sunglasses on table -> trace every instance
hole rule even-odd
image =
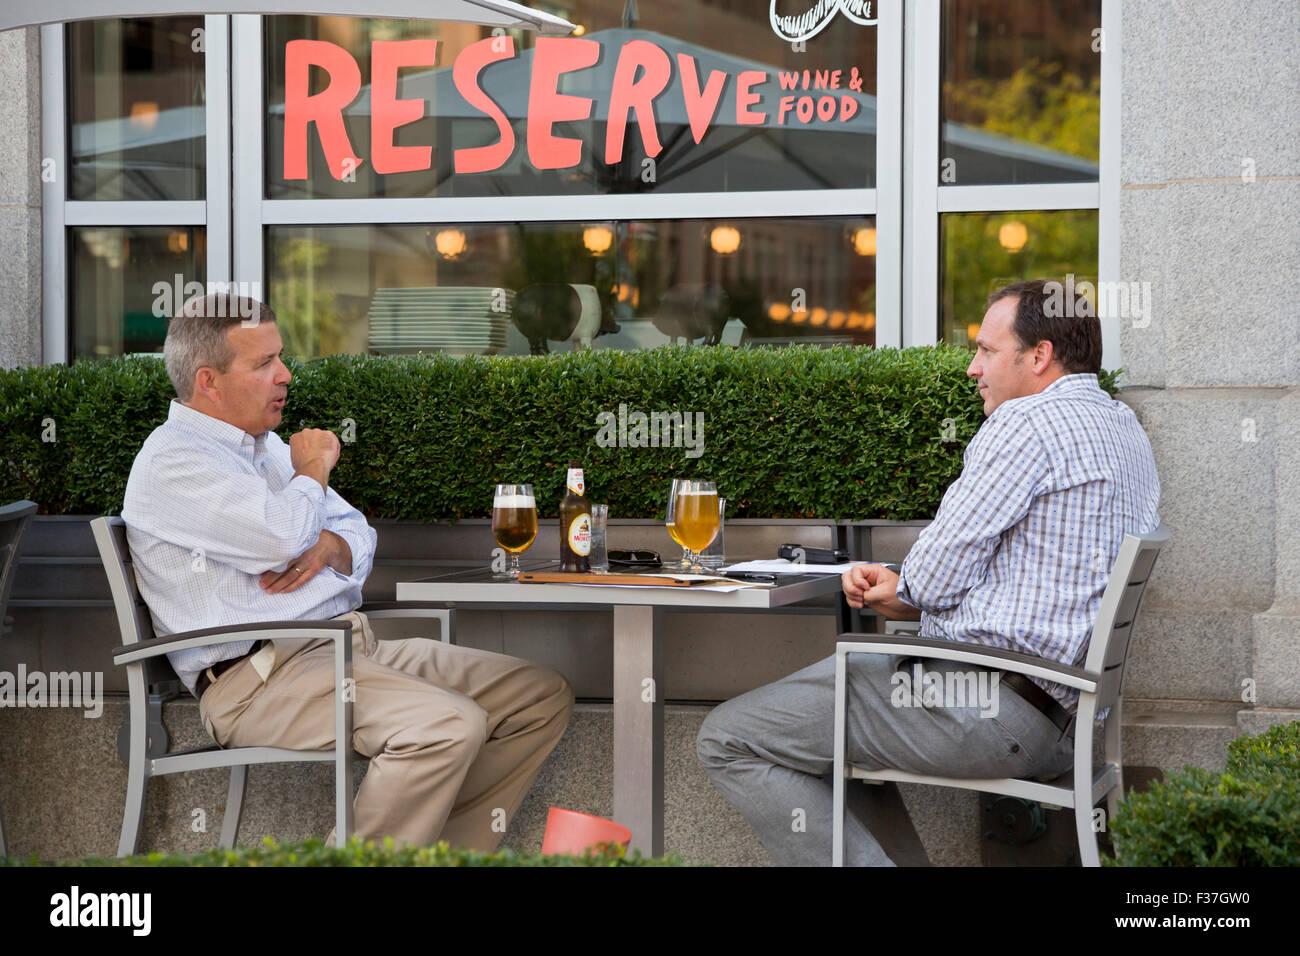
[[[651,550],[610,550],[607,554],[610,567],[631,568],[655,568],[663,566],[658,552]]]

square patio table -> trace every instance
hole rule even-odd
[[[746,587],[730,592],[707,591],[694,587],[663,587],[648,589],[557,583],[527,583],[495,579],[490,569],[480,566],[458,568],[437,576],[396,583],[396,600],[442,603],[450,608],[502,610],[544,606],[575,609],[606,605],[613,613],[614,819],[632,830],[631,847],[653,857],[663,854],[664,739],[663,728],[663,616],[665,608],[731,611],[771,611],[841,591],[839,574],[779,575],[775,587]],[[556,570],[559,562],[520,562],[524,571]],[[670,573],[670,569],[655,569],[646,573]]]

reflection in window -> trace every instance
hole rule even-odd
[[[458,23],[288,16],[264,18],[267,198],[545,195],[850,188],[874,186],[876,29],[838,16],[799,52],[770,29],[767,7],[582,2],[567,4],[564,12],[584,29],[579,40],[599,44],[593,65],[560,74],[558,93],[591,101],[588,119],[556,121],[552,135],[582,142],[576,165],[548,169],[528,122],[538,37],[512,31],[513,55],[504,57],[482,66],[478,86],[498,107],[513,139],[513,149],[483,160],[482,170],[456,172],[455,150],[491,147],[504,139],[496,122],[467,100],[453,78],[453,65],[470,44],[492,36],[487,28]],[[623,56],[648,44],[659,50],[667,84],[653,100],[654,134],[661,148],[649,156],[635,111],[628,113],[619,159],[606,163],[613,81]],[[359,74],[359,91],[340,108],[350,154],[335,133],[326,137],[339,145],[328,159],[318,124],[285,121],[289,69],[308,69],[306,96],[351,88],[349,78]],[[414,120],[397,126],[391,137],[395,147],[428,151],[403,172],[376,173],[371,103],[392,98],[421,101]],[[396,92],[386,97],[375,89],[374,41],[437,39],[433,59],[399,69]],[[711,76],[723,82],[714,110],[698,112],[693,132],[685,90],[710,92]],[[347,54],[320,48],[297,59],[286,55],[289,44],[302,40],[327,41]],[[758,102],[736,104],[741,76],[750,72],[764,77],[752,87]],[[689,57],[693,73],[684,77],[680,56]],[[555,111],[554,103],[532,110],[540,116]],[[297,166],[305,135],[305,170]],[[856,69],[860,89],[849,89]],[[631,72],[645,78],[645,66]],[[839,88],[816,89],[819,82]]]
[[[193,200],[205,198],[205,103],[202,16],[150,19],[109,19],[78,22],[67,25],[67,44],[69,119],[68,148],[71,171],[69,198],[76,200]]]
[[[161,352],[168,321],[187,297],[198,292],[206,279],[206,231],[201,227],[93,227],[70,228],[71,263],[70,306],[74,356],[106,357],[139,352]]]
[[[1098,173],[1100,114],[1100,0],[945,0],[943,12],[941,163],[939,183],[961,185],[1097,181]]]
[[[1011,282],[1036,278],[1056,278],[1064,282],[1068,274],[1074,274],[1076,281],[1096,282],[1098,259],[1098,213],[1094,209],[1040,212],[944,214],[941,218],[942,266],[940,339],[955,345],[972,345],[987,307],[987,294]]]
[[[875,344],[875,230],[872,218],[795,220],[753,219],[423,226],[270,227],[267,234],[269,294],[288,353],[310,358],[338,352],[391,354],[442,351],[457,355],[534,354],[585,347],[635,349],[676,342],[740,346],[793,344]]]

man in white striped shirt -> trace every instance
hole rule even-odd
[[[378,642],[359,605],[375,552],[377,533],[327,482],[342,449],[330,430],[302,429],[285,443],[276,434],[291,381],[273,311],[257,300],[216,293],[190,300],[170,323],[163,356],[179,398],[172,401],[167,420],[146,439],[129,474],[122,513],[138,583],[159,636],[202,628],[266,621],[339,619],[353,623],[355,689],[353,747],[373,760],[355,800],[355,835],[423,845],[439,839],[478,849],[494,850],[509,820],[568,723],[573,693],[563,676],[515,658],[420,638]],[[333,644],[324,640],[232,643],[168,654],[177,675],[198,698],[204,726],[221,746],[272,746],[307,750],[333,747]]]
[[[987,420],[965,450],[963,471],[947,490],[934,521],[924,529],[899,570],[867,563],[844,573],[843,588],[849,604],[893,618],[921,620],[920,635],[1017,651],[1072,665],[1082,664],[1103,591],[1125,534],[1150,532],[1158,526],[1159,483],[1150,444],[1132,410],[1100,390],[1101,325],[1082,298],[1061,309],[1061,284],[1036,280],[1007,286],[991,295],[967,375],[977,380]],[[1070,768],[1073,756],[1072,719],[1078,692],[1048,681],[986,670],[976,679],[1001,680],[995,706],[965,699],[915,706],[921,692],[899,695],[899,675],[916,679],[918,667],[888,655],[859,655],[849,660],[849,761],[940,776],[1054,778]],[[727,702],[710,714],[700,732],[696,750],[715,784],[752,824],[777,863],[827,866],[831,860],[834,656]],[[865,821],[863,788],[848,788],[859,807],[846,816],[846,861],[854,865],[893,865]],[[895,827],[899,854],[919,862],[925,856],[910,825]],[[950,662],[926,662],[924,672],[984,670]],[[906,821],[906,812],[892,784],[886,790],[896,818]],[[791,813],[797,808],[806,813],[806,830],[792,830]]]

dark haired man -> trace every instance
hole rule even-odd
[[[1082,300],[1061,311],[1059,283],[1036,280],[1009,285],[991,294],[967,374],[977,381],[987,419],[965,451],[963,472],[947,490],[934,521],[923,530],[897,574],[877,563],[854,566],[842,579],[848,604],[896,619],[921,620],[920,635],[1023,652],[1070,665],[1082,664],[1102,593],[1125,533],[1146,533],[1158,527],[1159,483],[1149,441],[1132,411],[1100,390],[1101,325]],[[712,781],[753,826],[778,865],[829,865],[831,859],[834,656],[727,702],[708,715],[698,737],[697,752]],[[849,666],[849,758],[854,764],[948,776],[1052,779],[1071,767],[1077,691],[1037,678],[1027,685],[1001,684],[994,709],[979,705],[898,706],[900,660],[890,655],[858,655]],[[850,865],[894,865],[863,819],[864,788],[849,788],[845,860]],[[924,859],[914,832],[904,827],[899,852]],[[967,664],[927,662],[928,671],[975,671]],[[791,826],[801,809],[805,827]],[[895,789],[888,785],[897,809],[902,807]]]
[[[424,845],[442,839],[459,846],[493,851],[540,768],[562,735],[572,710],[573,690],[560,674],[505,655],[418,638],[377,642],[366,615],[358,611],[378,538],[361,513],[328,486],[342,447],[329,430],[304,428],[285,442],[277,436],[290,379],[273,310],[254,299],[213,294],[189,300],[168,327],[163,356],[178,398],[172,401],[167,420],[149,435],[132,465],[122,511],[135,570],[157,634],[261,621],[338,619],[353,623],[353,748],[373,759],[355,800],[355,836]],[[203,725],[219,745],[319,750],[334,746],[334,673],[332,641],[280,641],[225,644],[169,653],[176,674],[198,699]]]

